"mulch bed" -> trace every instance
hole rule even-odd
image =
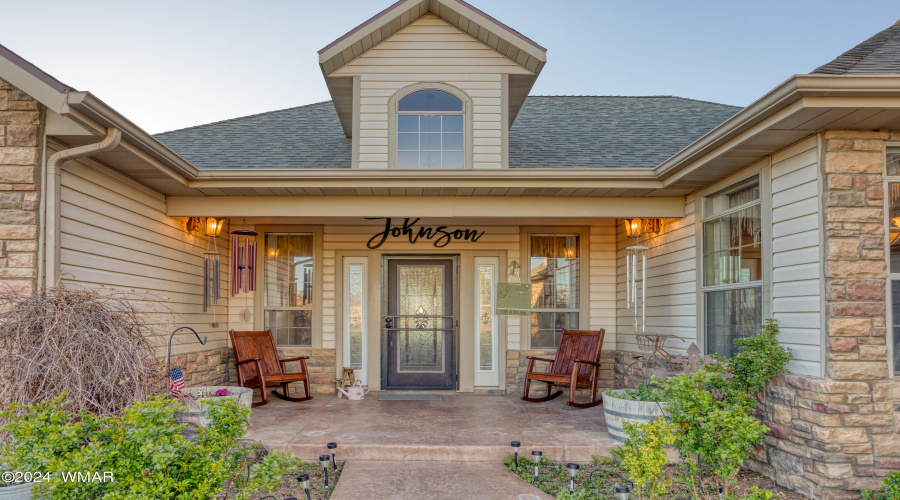
[[[318,463],[302,462],[298,470],[282,476],[281,486],[270,493],[255,491],[251,493],[250,498],[254,500],[261,500],[267,498],[271,500],[272,496],[278,500],[290,497],[295,497],[299,500],[306,500],[306,495],[297,480],[297,475],[307,474],[311,477],[309,489],[311,500],[324,500],[330,498],[343,470],[344,462],[337,462],[337,468],[333,470],[329,467],[328,475],[329,487],[326,491],[324,484],[324,471]],[[220,500],[232,499],[232,495],[219,497]]]
[[[571,497],[578,498],[604,500],[616,500],[615,489],[617,484],[628,484],[625,473],[614,460],[608,458],[596,459],[594,464],[582,464],[576,476],[574,493],[578,494],[581,489],[584,495]],[[770,479],[749,470],[742,470],[739,475],[737,484],[732,491],[736,499],[742,498],[752,486],[771,491],[777,500],[809,500],[804,495],[777,485]],[[557,464],[544,460],[541,465],[537,487],[548,494],[555,495],[562,492],[568,492],[569,482],[569,474],[566,464]],[[679,482],[677,465],[668,465],[666,473],[672,483],[669,494],[660,498],[664,500],[679,500],[691,498],[687,488]],[[534,468],[531,461],[520,457],[518,470],[514,465],[512,456],[504,462],[511,471],[530,483],[534,481]],[[713,490],[705,497],[711,500],[719,498],[717,491]],[[631,498],[637,498],[632,491]]]

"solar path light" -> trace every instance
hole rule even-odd
[[[539,476],[539,467],[541,459],[542,453],[541,451],[532,451],[532,455],[534,464],[534,482],[537,483]]]
[[[520,445],[520,441],[512,441],[511,444],[512,450],[513,448],[514,454],[515,466],[518,467],[518,453]]]
[[[320,455],[319,460],[321,466],[323,467],[325,479],[325,487],[326,491],[329,489],[328,474],[329,455]]]
[[[579,469],[579,465],[575,463],[567,463],[567,467],[570,477],[569,490],[571,494],[574,488],[574,484],[575,478]]]
[[[303,474],[296,477],[301,486],[304,490],[307,500],[311,500],[309,490],[309,481],[310,479],[308,474]]]
[[[334,470],[336,469],[335,452],[334,450],[337,448],[337,443],[333,442],[327,444],[328,451],[329,450],[330,450],[332,465],[332,469]]]

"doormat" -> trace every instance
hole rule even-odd
[[[380,394],[377,399],[379,401],[442,401],[442,396],[433,394]]]

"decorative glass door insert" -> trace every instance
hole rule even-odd
[[[388,258],[388,300],[385,321],[387,348],[386,386],[390,388],[452,388],[454,380],[453,374],[452,349],[454,328],[453,293],[453,260]]]

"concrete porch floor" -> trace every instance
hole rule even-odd
[[[247,437],[261,442],[271,449],[287,449],[303,460],[315,460],[326,451],[327,442],[336,442],[338,460],[491,462],[501,460],[511,454],[510,441],[521,441],[520,456],[530,457],[533,450],[542,451],[544,457],[558,461],[589,462],[592,455],[607,456],[618,444],[608,436],[602,406],[586,409],[568,408],[564,395],[545,403],[526,403],[513,396],[493,396],[473,394],[443,393],[443,401],[377,401],[378,392],[372,391],[360,402],[334,396],[316,396],[311,401],[296,403],[271,398],[271,404],[253,409]]]

